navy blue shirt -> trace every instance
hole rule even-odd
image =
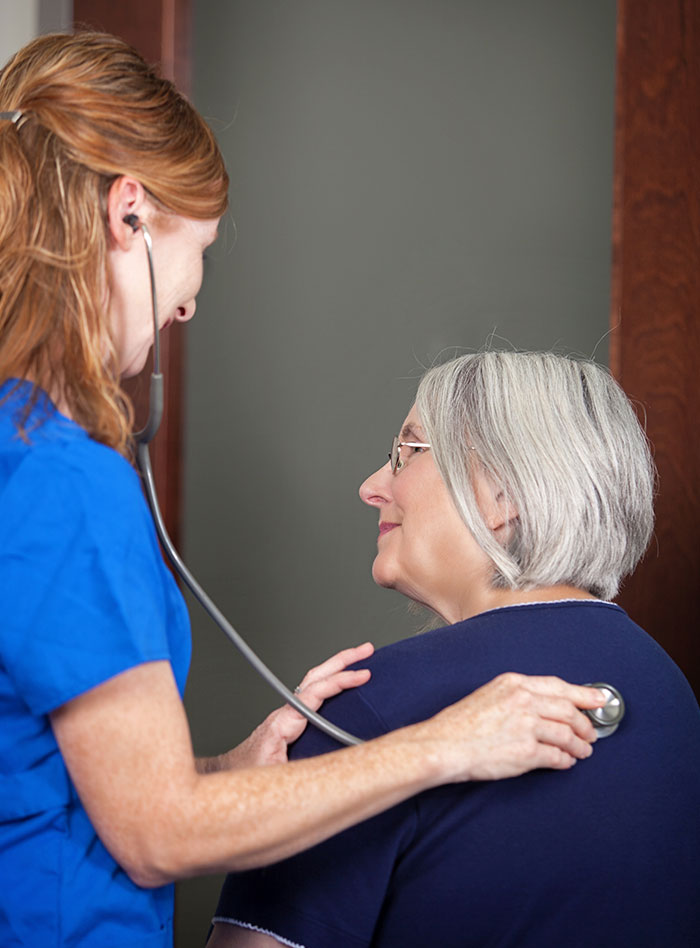
[[[3,948],[118,948],[165,948],[172,945],[173,886],[145,890],[136,886],[101,844],[71,781],[50,726],[49,713],[71,699],[144,661],[170,660],[181,695],[185,685],[191,650],[189,623],[184,601],[161,557],[153,524],[135,471],[117,452],[90,439],[83,429],[59,414],[43,395],[28,423],[28,437],[19,436],[15,422],[31,390],[25,383],[0,405],[0,942]],[[0,399],[12,390],[13,382],[0,386]]]
[[[539,770],[515,779],[445,786],[428,791],[299,855],[269,868],[228,876],[215,917],[273,933],[285,944],[318,948],[424,946],[543,948],[552,945],[587,948],[602,942],[619,946],[697,946],[700,939],[700,709],[683,675],[661,648],[616,605],[591,600],[510,606],[380,649],[366,665],[373,670],[369,683],[326,702],[324,713],[345,729],[367,738],[426,718],[505,671],[558,676],[576,682],[608,681],[622,692],[628,712],[616,733],[596,743],[592,757],[563,772]],[[330,751],[334,742],[310,726],[293,750],[293,758]]]

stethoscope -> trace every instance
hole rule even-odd
[[[159,506],[150,459],[148,445],[158,431],[162,418],[164,402],[163,376],[160,370],[160,344],[151,235],[146,225],[133,213],[123,219],[135,232],[140,229],[144,238],[148,261],[154,329],[153,366],[150,382],[148,418],[143,428],[134,434],[137,447],[137,464],[143,479],[147,500],[151,510],[159,539],[168,557],[176,571],[206,612],[259,674],[283,699],[323,732],[344,745],[362,744],[362,740],[338,727],[321,715],[309,709],[267,666],[243,639],[196,580],[178,553],[167,532]],[[591,685],[607,693],[607,703],[599,709],[584,710],[596,729],[599,737],[607,737],[617,729],[625,711],[624,702],[619,692],[609,684],[598,683]]]
[[[147,253],[154,327],[153,366],[150,382],[148,418],[143,428],[134,434],[137,447],[137,463],[143,479],[146,495],[161,544],[177,573],[207,613],[248,661],[263,678],[283,699],[317,727],[342,744],[355,745],[363,743],[360,739],[338,727],[319,714],[311,710],[271,671],[234,628],[191,573],[177,551],[168,534],[160,511],[150,459],[148,445],[158,431],[162,418],[164,402],[163,376],[160,370],[160,347],[156,294],[151,235],[147,227],[136,215],[130,214],[123,219],[135,232],[140,229],[143,235]]]
[[[586,686],[595,687],[602,691],[606,697],[606,703],[602,707],[593,709],[583,709],[583,713],[590,719],[596,729],[598,738],[607,737],[616,731],[625,713],[625,703],[619,691],[609,684],[597,682]]]

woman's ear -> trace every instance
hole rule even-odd
[[[485,523],[499,541],[507,543],[514,521],[518,519],[519,513],[516,507],[503,490],[488,474],[481,472],[475,477],[475,493],[478,505]]]
[[[121,176],[116,178],[110,187],[107,200],[107,222],[112,245],[126,251],[133,247],[135,230],[133,224],[133,217],[137,219],[143,216],[147,203],[147,196],[143,185],[137,180],[128,176]],[[126,218],[131,218],[131,222],[127,222]]]

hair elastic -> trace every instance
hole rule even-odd
[[[23,117],[24,113],[20,110],[15,110],[13,111],[0,112],[0,120],[8,120],[17,125],[20,119]]]

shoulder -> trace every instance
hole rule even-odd
[[[587,601],[532,604],[493,610],[455,624],[407,638],[378,650],[362,667],[369,667],[372,676],[364,686],[342,693],[326,702],[321,712],[335,723],[363,739],[424,720],[506,671],[535,675],[554,675],[578,683],[609,680],[633,700],[638,690],[653,680],[655,693],[661,686],[667,694],[681,695],[689,690],[679,671],[657,643],[613,603]],[[300,743],[301,752],[318,744],[321,749],[307,751],[314,754],[337,748],[334,741],[308,733]]]
[[[76,480],[93,481],[103,475],[122,483],[137,483],[138,478],[132,465],[114,449],[94,440],[80,426],[60,417],[46,422],[38,429],[29,432],[26,459],[37,468],[47,468],[58,476],[70,477]]]
[[[60,476],[68,474],[79,476],[104,471],[112,476],[129,478],[134,472],[128,461],[115,450],[92,439],[82,427],[57,411],[46,395],[41,392],[20,432],[18,425],[31,394],[31,387],[26,383],[18,383],[14,389],[10,381],[0,387],[0,447],[6,472],[21,465],[24,471],[46,468]]]
[[[362,740],[367,740],[431,716],[445,704],[439,685],[442,676],[441,665],[454,666],[454,654],[445,643],[443,633],[450,637],[454,634],[449,628],[402,640],[379,649],[367,660],[357,663],[356,668],[370,668],[371,678],[366,684],[343,692],[325,702],[320,713]],[[338,749],[339,744],[309,724],[290,754],[294,758],[312,756]]]
[[[81,506],[101,508],[107,514],[118,509],[124,501],[133,500],[141,494],[138,475],[126,459],[113,449],[93,440],[79,427],[64,421],[51,421],[28,433],[28,440],[17,438],[11,447],[3,446],[5,464],[1,484],[0,503],[7,513],[23,510],[26,514],[52,503],[60,503],[63,509],[74,511]]]
[[[112,449],[93,440],[75,424],[52,423],[31,434],[29,443],[16,444],[0,458],[0,552],[6,565],[9,560],[39,570],[60,569],[65,561],[80,562],[82,568],[97,557],[118,567],[140,550],[138,560],[150,561],[155,547],[154,532],[137,473],[125,458]]]

